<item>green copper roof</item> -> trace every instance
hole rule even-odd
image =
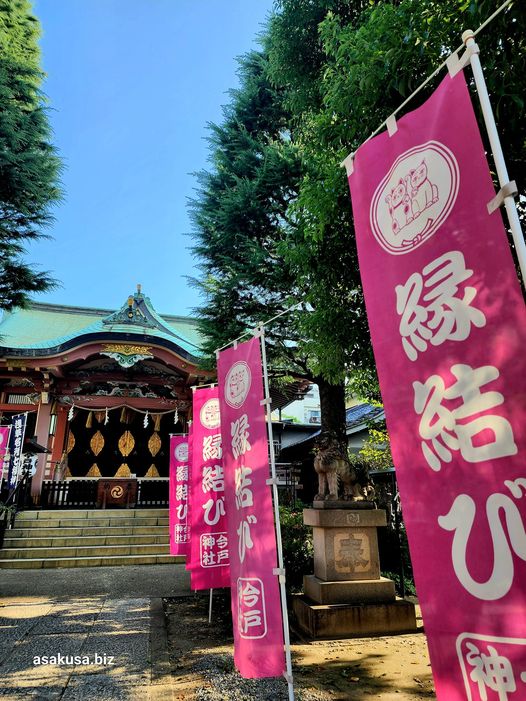
[[[170,342],[178,346],[190,355],[195,357],[200,355],[199,345],[201,340],[196,321],[187,317],[157,314],[149,299],[140,293],[136,293],[117,311],[37,303],[33,303],[27,308],[5,313],[0,323],[0,349],[38,350],[45,351],[58,347],[78,337],[94,334],[132,334],[151,337],[152,344],[157,339]]]

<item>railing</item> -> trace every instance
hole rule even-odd
[[[168,507],[169,499],[169,478],[151,479],[138,480],[138,489],[137,502],[136,506],[139,508],[148,508],[155,507],[159,508]]]
[[[97,508],[103,506],[98,502],[97,495],[99,479],[91,479],[76,478],[58,481],[43,481],[39,508],[46,509],[60,509]],[[158,479],[147,478],[138,480],[137,498],[135,503],[130,503],[131,508],[150,508],[155,507],[159,508],[168,507],[168,478]]]
[[[45,509],[49,509],[80,508],[80,507],[93,508],[97,507],[97,489],[98,481],[91,479],[77,479],[73,480],[51,481],[43,481],[41,495],[40,508]]]

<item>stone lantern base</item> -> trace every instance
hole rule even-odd
[[[293,608],[300,631],[312,638],[332,638],[414,632],[416,628],[415,606],[411,603],[396,597],[394,581],[380,576],[377,528],[386,525],[386,511],[370,508],[361,508],[351,502],[340,502],[318,508],[304,509],[304,523],[313,527],[314,557],[314,575],[305,575],[304,580],[304,595],[293,597]]]

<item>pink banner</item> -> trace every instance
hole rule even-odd
[[[218,387],[195,389],[193,397],[193,449],[191,511],[192,536],[191,541],[191,590],[226,587],[230,586],[229,555],[225,495],[225,481],[223,467]]]
[[[188,434],[187,438],[188,442],[188,464],[189,468],[188,501],[188,521],[191,526],[192,515],[192,505],[191,501],[192,497],[192,483],[191,478],[193,466],[193,421],[188,421]],[[191,570],[191,540],[189,548],[188,546],[185,565],[185,569],[189,571]],[[190,528],[190,540],[191,538],[191,527]]]
[[[488,214],[487,204],[496,195],[463,73],[445,78],[431,98],[421,107],[399,120],[393,136],[384,133],[364,144],[355,155],[354,172],[349,176],[361,271],[370,328],[404,512],[419,599],[421,604],[439,701],[500,701],[526,699],[526,534],[524,525],[526,482],[524,459],[526,444],[526,314],[500,211]]]
[[[272,572],[277,565],[277,558],[272,499],[267,481],[269,473],[267,432],[263,402],[262,370],[259,339],[255,338],[247,342],[221,352],[218,361],[225,473],[225,493],[228,516],[228,530],[231,547],[231,585],[235,665],[244,678],[280,676],[285,670],[282,621],[278,577]]]
[[[169,488],[169,513],[170,535],[170,554],[175,555],[188,555],[190,547],[190,524],[188,504],[189,479],[188,436],[171,436],[170,443]]]

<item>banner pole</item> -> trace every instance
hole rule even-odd
[[[486,128],[491,147],[500,187],[505,188],[510,183],[506,164],[484,76],[478,52],[474,51],[470,57],[470,61]],[[503,196],[503,202],[505,206],[522,276],[523,287],[526,286],[526,246],[513,194]],[[467,30],[461,35],[467,49],[475,45],[473,30]]]
[[[294,701],[294,694],[289,627],[285,583],[285,572],[283,562],[283,553],[280,522],[276,470],[271,413],[272,413],[269,386],[265,342],[264,324],[259,325],[263,372],[267,424],[269,441],[271,476],[273,495],[278,561],[278,572],[281,596],[281,602],[287,673],[286,678],[288,686],[289,701]]]
[[[209,614],[208,623],[211,624],[212,616],[212,604],[213,590],[214,589],[210,588],[209,593]]]

